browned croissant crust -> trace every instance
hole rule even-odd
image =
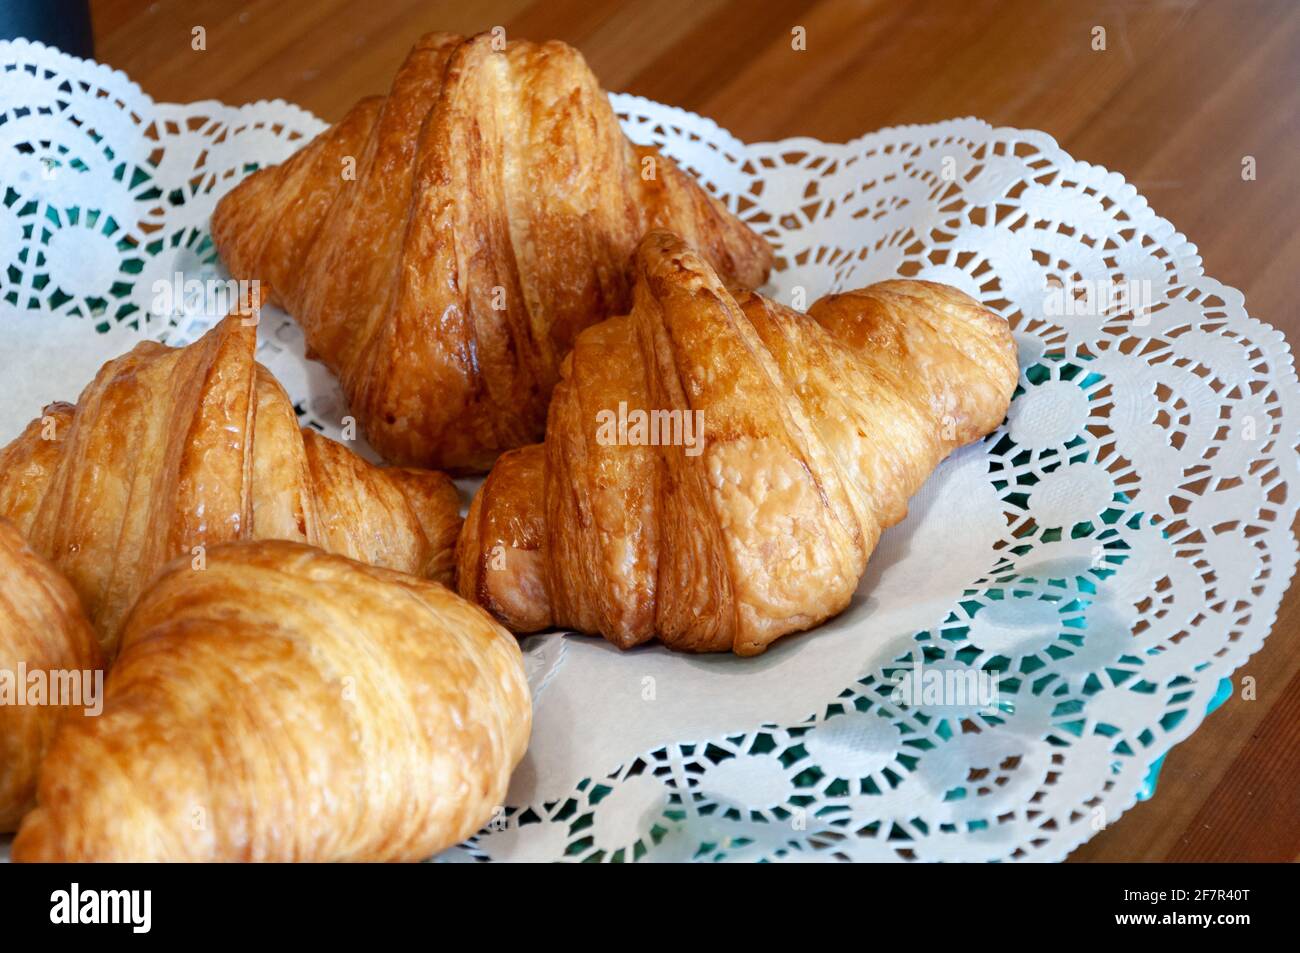
[[[164,563],[183,553],[201,562],[204,547],[229,540],[274,538],[306,542],[363,561],[450,582],[460,504],[454,484],[441,473],[377,468],[312,430],[300,430],[288,396],[268,371],[254,360],[255,323],[234,313],[192,345],[177,349],[146,341],[105,365],[74,406],[54,403],[0,454],[0,516],[12,520],[34,548],[67,576],[83,602],[107,655],[113,655],[119,623],[139,592]]]
[[[949,451],[992,431],[1003,419],[1018,377],[1016,347],[1006,321],[954,288],[923,281],[888,281],[819,299],[806,316],[753,293],[730,294],[704,260],[670,232],[649,233],[637,252],[634,305],[630,316],[614,318],[582,332],[565,366],[550,409],[546,441],[502,456],[473,501],[458,544],[459,589],[519,633],[554,626],[601,634],[624,649],[656,637],[673,649],[758,654],[783,634],[811,627],[846,608],[883,529],[905,517],[908,499]],[[655,431],[635,431],[635,411],[677,412],[679,429],[664,435],[685,445],[634,445]],[[612,440],[607,422],[624,406],[627,436]],[[700,412],[704,441],[692,444],[686,424]]]
[[[10,522],[0,519],[0,833],[13,830],[34,801],[37,769],[60,721],[65,717],[81,717],[101,702],[102,673],[103,661],[90,626],[74,591],[66,580],[30,548]]]
[[[202,572],[179,559],[141,597],[125,624],[120,655],[110,672],[103,715],[64,724],[45,759],[38,787],[38,807],[26,817],[12,847],[15,861],[415,861],[458,842],[481,827],[505,796],[510,773],[523,755],[531,727],[530,699],[520,649],[509,633],[442,585],[282,541],[214,546]]]
[[[560,362],[582,328],[630,308],[629,256],[647,228],[670,227],[698,248],[724,281],[751,288],[763,284],[771,264],[770,248],[668,159],[626,141],[605,95],[579,53],[561,42],[512,41],[504,51],[493,49],[493,37],[429,34],[411,50],[387,97],[366,99],[283,165],[258,171],[221,200],[211,221],[214,240],[233,276],[261,281],[271,300],[295,316],[304,328],[310,351],[334,371],[372,446],[393,463],[483,471],[500,451],[540,439]]]

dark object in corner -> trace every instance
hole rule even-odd
[[[90,13],[88,0],[0,0],[0,39],[26,38],[39,41],[73,55],[85,58],[93,57],[94,52]]]

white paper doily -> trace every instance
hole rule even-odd
[[[1023,379],[1003,428],[943,464],[914,501],[909,519],[885,535],[851,609],[812,634],[784,639],[760,659],[679,656],[653,647],[624,655],[600,640],[550,634],[525,641],[537,712],[533,740],[501,817],[446,859],[1058,860],[1133,804],[1151,764],[1198,726],[1220,682],[1262,645],[1294,569],[1300,391],[1283,335],[1246,315],[1241,294],[1205,276],[1196,249],[1115,173],[1069,158],[1046,133],[993,128],[975,119],[882,130],[843,145],[804,139],[746,146],[705,118],[629,95],[611,97],[631,139],[658,144],[773,240],[783,264],[770,289],[786,302],[804,306],[823,293],[901,274],[953,283],[1010,317],[1020,346]],[[222,276],[207,234],[214,202],[254,167],[282,161],[325,125],[292,104],[155,104],[122,73],[27,41],[0,44],[0,341],[0,440],[8,440],[51,398],[73,399],[101,362],[144,334],[178,344],[191,340],[219,316],[195,306],[172,316],[152,315],[157,280]],[[335,436],[345,410],[330,375],[305,359],[294,324],[273,315],[262,323],[261,357],[285,384],[306,420]],[[1001,672],[998,709],[895,702],[893,674],[917,650],[928,666]],[[1110,293],[1119,286],[1139,290],[1140,314]]]

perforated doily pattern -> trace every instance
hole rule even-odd
[[[958,578],[922,626],[873,634],[880,647],[828,697],[807,699],[805,718],[771,724],[760,712],[733,730],[667,740],[618,764],[589,763],[568,794],[507,806],[487,829],[444,859],[1057,860],[1132,805],[1151,763],[1198,726],[1219,683],[1263,644],[1295,566],[1298,394],[1292,359],[1281,333],[1247,316],[1241,294],[1205,276],[1196,249],[1115,173],[1071,159],[1046,134],[994,128],[974,119],[884,130],[840,146],[803,139],[746,146],[701,116],[622,94],[612,99],[634,141],[658,143],[771,240],[781,256],[773,294],[799,307],[825,292],[902,274],[952,283],[1009,317],[1020,345],[1022,377],[1006,423],[979,447],[958,456],[945,479],[971,481],[1001,514],[977,534],[924,533],[909,541]],[[181,307],[169,315],[152,314],[155,281],[221,275],[207,232],[214,202],[254,167],[282,161],[324,124],[286,103],[157,105],[119,72],[19,40],[0,44],[0,186],[0,300],[9,308],[83,320],[87,334],[128,326],[176,344],[191,340],[220,316]],[[260,355],[284,381],[306,421],[335,434],[344,409],[329,375],[301,359],[301,336],[286,318],[263,321]],[[999,703],[984,707],[896,702],[895,674],[913,658],[937,668],[997,674]],[[564,666],[566,639],[542,636],[525,643],[535,694]]]

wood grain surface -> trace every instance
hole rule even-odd
[[[1165,0],[1083,3],[1066,0],[798,0],[764,3],[735,0],[487,0],[459,3],[430,0],[198,0],[93,0],[96,58],[124,70],[154,98],[167,101],[286,99],[334,121],[361,95],[386,92],[392,74],[419,33],[436,29],[472,33],[500,25],[513,37],[562,39],[580,48],[607,89],[636,93],[710,116],[742,139],[753,141],[800,135],[841,141],[882,126],[974,115],[995,124],[1047,130],[1074,156],[1119,172],[1201,249],[1207,273],[1244,292],[1250,312],[1300,340],[1300,311],[1294,301],[1300,264],[1300,4],[1292,0]],[[1238,673],[1256,679],[1257,700],[1235,696],[1166,759],[1156,798],[1133,809],[1072,855],[1077,860],[1297,860],[1300,849],[1300,598],[1293,586],[1265,648]],[[191,50],[192,27],[206,29],[207,52]],[[805,28],[807,50],[792,50],[791,29]],[[1257,179],[1243,181],[1244,156],[1256,157]],[[1106,28],[1106,50],[1093,50],[1093,28]]]

